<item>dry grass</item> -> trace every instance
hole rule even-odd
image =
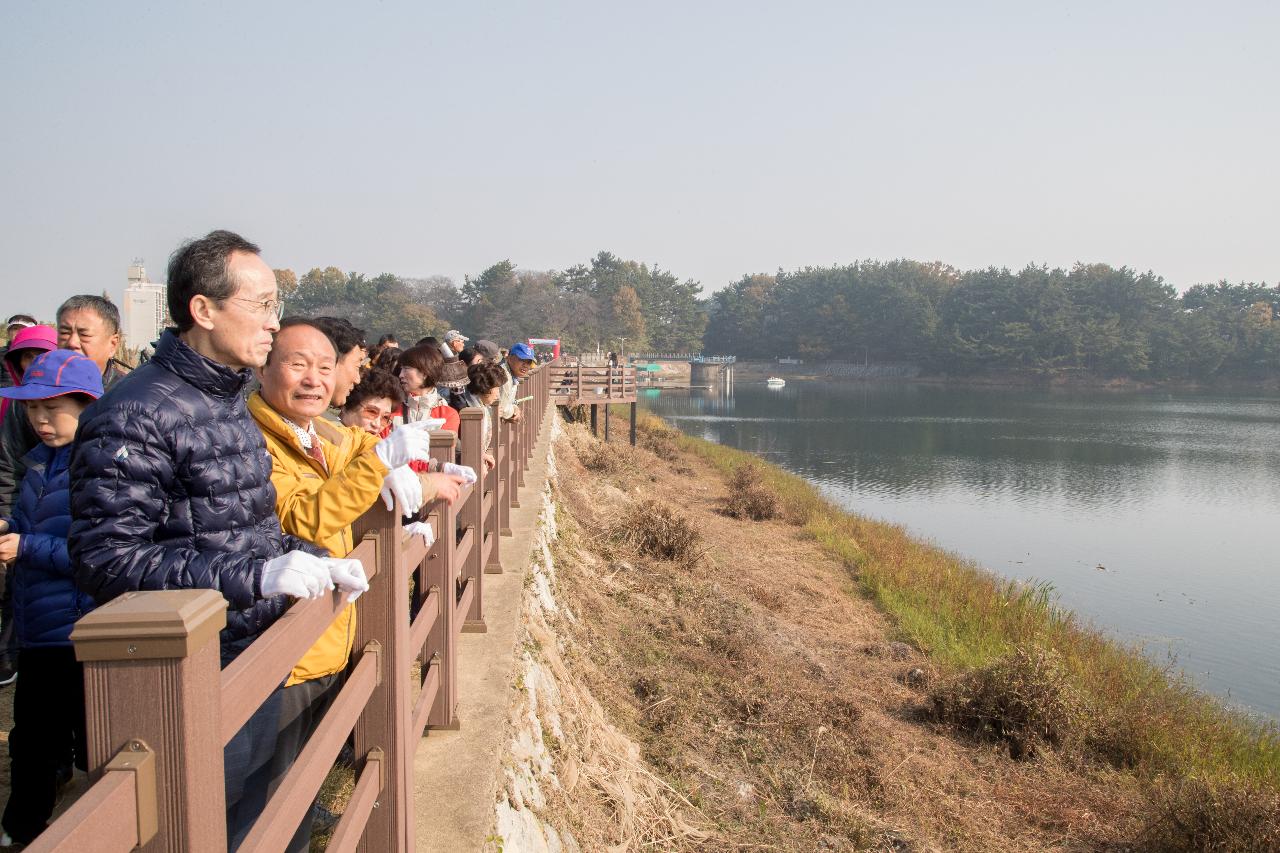
[[[1273,853],[1280,848],[1280,797],[1275,792],[1248,781],[1208,782],[1199,777],[1158,785],[1151,796],[1154,816],[1142,838],[1143,848],[1154,853],[1179,853],[1183,851],[1231,851],[1235,853]]]
[[[1032,759],[1046,747],[1060,748],[1081,743],[1088,716],[1082,699],[1065,670],[1060,656],[1049,650],[1020,648],[990,666],[956,676],[935,690],[930,697],[935,718],[976,736],[1005,743],[1013,759]]]
[[[595,473],[610,475],[620,473],[628,468],[628,462],[620,448],[595,441],[587,441],[581,443],[577,450],[580,461],[586,469]]]
[[[1077,697],[1088,718],[1078,731],[1084,754],[1129,772],[1141,784],[1157,784],[1160,779],[1194,776],[1224,792],[1239,789],[1246,800],[1248,790],[1280,791],[1280,733],[1275,726],[1233,711],[1191,686],[1181,675],[1108,638],[1055,605],[1052,588],[1011,583],[966,560],[915,540],[898,526],[864,519],[835,507],[801,479],[770,466],[760,466],[762,481],[779,499],[785,519],[797,525],[830,557],[842,563],[864,592],[890,619],[896,637],[923,651],[938,669],[953,676],[997,668],[1019,649],[1053,649],[1057,656],[1053,675],[1064,690],[1045,694]],[[673,437],[670,426],[647,414],[641,424],[713,466],[726,478],[754,456],[686,436]],[[993,692],[988,701],[1014,707],[1023,699],[1013,694],[998,699]],[[988,687],[997,692],[1001,685],[995,680]]]
[[[1092,850],[1133,837],[1142,803],[1132,782],[1104,771],[1083,771],[1052,761],[1015,762],[970,738],[957,739],[915,712],[926,697],[903,676],[914,667],[934,668],[909,646],[888,644],[893,627],[857,590],[843,561],[832,558],[807,532],[781,519],[745,524],[724,514],[727,485],[706,463],[682,453],[668,465],[638,459],[658,480],[589,478],[572,452],[558,452],[560,541],[554,546],[558,603],[575,617],[557,622],[555,640],[540,643],[563,654],[573,678],[585,682],[613,725],[641,746],[638,761],[687,802],[683,809],[712,834],[706,841],[672,840],[657,849],[829,851],[890,850],[1035,851],[1049,849]],[[704,553],[696,566],[654,557],[595,533],[658,496],[699,532]],[[585,849],[611,849],[612,796],[579,787],[556,806]],[[612,849],[647,850],[636,842]],[[575,448],[580,427],[568,427]],[[693,476],[672,473],[686,464]]]
[[[674,561],[687,566],[696,564],[703,556],[701,536],[689,519],[669,506],[654,500],[644,500],[632,506],[615,529],[616,536],[642,555],[662,560]]]
[[[777,496],[763,483],[760,466],[752,461],[740,465],[736,468],[729,482],[730,493],[726,506],[727,514],[735,518],[759,521],[774,519],[780,515],[780,506]]]

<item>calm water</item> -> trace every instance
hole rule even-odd
[[[1163,662],[1170,656],[1199,683],[1237,704],[1280,719],[1280,397],[1181,393],[1099,393],[950,389],[904,384],[836,384],[795,380],[774,391],[758,381],[737,383],[731,396],[709,392],[651,391],[643,404],[695,436],[754,452],[806,478],[849,510],[903,524],[914,532],[1008,577],[1051,581],[1064,605]]]

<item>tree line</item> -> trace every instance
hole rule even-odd
[[[1069,270],[1029,266],[1017,272],[995,267],[963,272],[943,264],[898,260],[746,276],[711,297],[704,350],[755,359],[794,356],[810,360],[913,362],[932,372],[961,375],[1003,370],[1036,375],[1083,373],[1099,376],[1163,379],[1264,378],[1280,373],[1280,285],[1223,282],[1193,286],[1181,295],[1158,275],[1100,264],[1079,264]]]
[[[698,350],[706,324],[706,309],[697,282],[680,279],[668,270],[601,252],[588,262],[560,271],[522,270],[509,260],[499,261],[458,285],[447,277],[407,278],[385,273],[373,277],[332,267],[311,269],[300,277],[288,269],[276,270],[277,282],[289,314],[341,316],[347,318],[373,336],[393,331],[403,344],[456,327],[470,336],[490,339],[505,346],[531,336],[561,339],[568,351],[624,348],[630,352],[645,350]]]
[[[1280,285],[1223,282],[1197,285],[1180,294],[1157,274],[1099,264],[1078,264],[1069,270],[1032,265],[1015,272],[1000,267],[965,271],[943,264],[908,260],[874,261],[747,276],[703,300],[699,284],[654,265],[623,259],[603,250],[587,262],[561,270],[525,270],[504,259],[457,283],[446,277],[411,278],[385,273],[373,277],[332,267],[311,269],[300,277],[288,269],[276,273],[289,313],[346,316],[374,336],[393,331],[405,342],[454,328],[506,344],[531,336],[560,338],[569,351],[609,349],[707,352],[762,359],[791,356],[811,360],[912,362],[931,372],[953,375],[1010,372],[1042,376],[1081,373],[1097,376],[1165,379],[1266,378],[1280,373]]]

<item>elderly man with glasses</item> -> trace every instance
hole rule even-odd
[[[345,562],[332,560],[324,548],[283,533],[276,513],[271,460],[262,434],[248,412],[242,392],[253,370],[265,364],[283,313],[273,271],[260,257],[258,246],[229,231],[216,231],[180,247],[170,259],[167,292],[169,312],[177,326],[162,333],[154,355],[84,412],[70,469],[72,518],[67,544],[79,587],[101,604],[133,590],[216,589],[228,602],[227,622],[220,639],[224,667],[282,615],[292,598],[318,597],[336,586],[354,591]],[[265,804],[283,689],[277,689],[223,749],[229,849],[236,849]]]

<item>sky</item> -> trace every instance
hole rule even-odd
[[[563,269],[605,250],[697,280],[708,293],[751,273],[904,257],[968,268],[1101,262],[1155,271],[1180,290],[1199,282],[1280,280],[1280,109],[1280,3],[970,2],[471,2],[71,3],[6,0],[0,4],[0,314],[28,311],[49,319],[63,297],[81,292],[122,294],[130,260],[142,257],[153,280],[163,280],[167,255],[185,239],[227,227],[259,243],[271,266],[462,278],[506,257],[526,269]]]

